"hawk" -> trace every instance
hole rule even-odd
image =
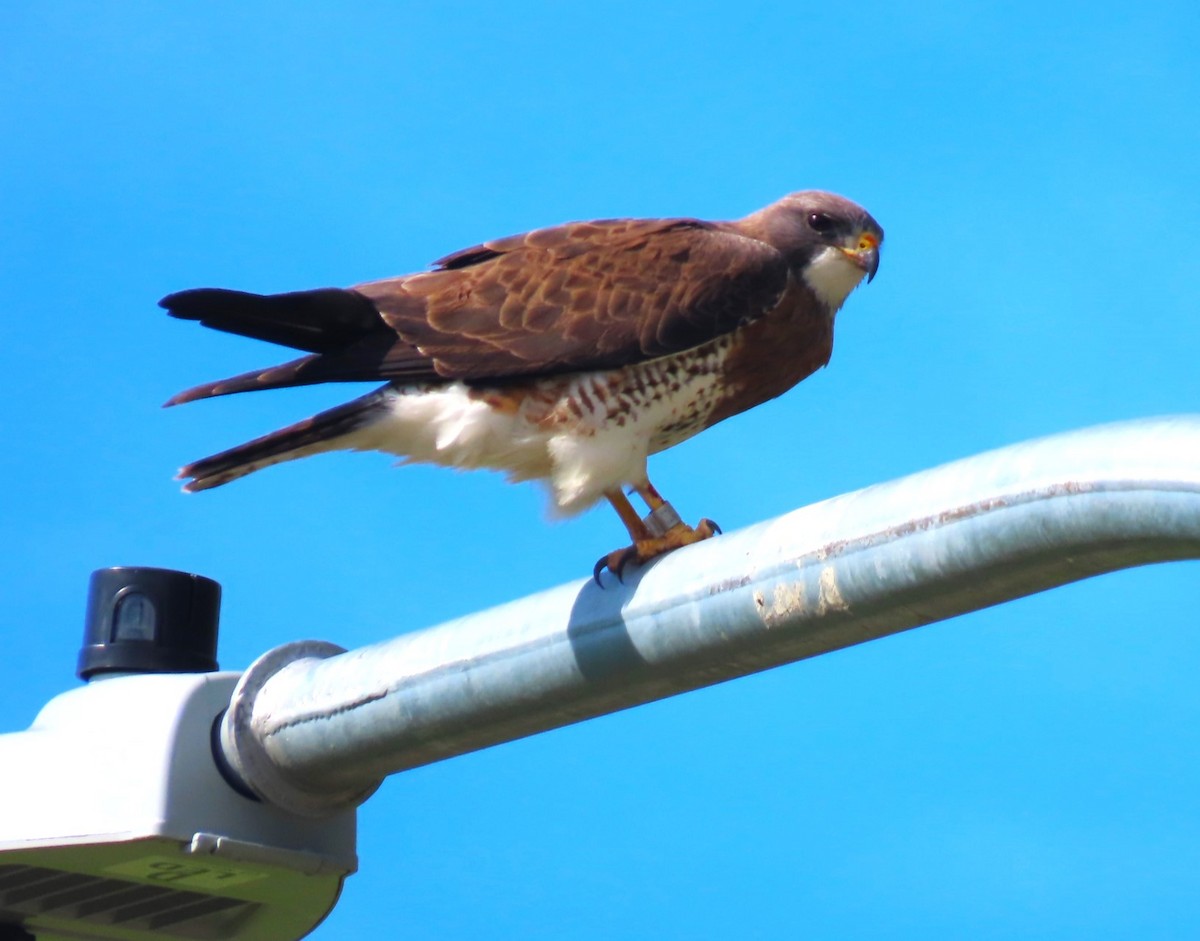
[[[711,222],[692,218],[614,219],[571,223],[483,243],[443,257],[430,270],[356,285],[268,295],[205,287],[171,294],[159,303],[174,317],[303,351],[305,355],[284,364],[197,386],[170,398],[168,406],[231,393],[330,382],[384,380],[383,387],[295,424],[183,467],[186,492],[213,488],[273,464],[331,450],[379,450],[416,462],[504,471],[512,481],[545,481],[557,516],[575,515],[603,499],[613,505],[633,543],[601,557],[594,570],[596,581],[605,567],[615,573],[720,531],[709,519],[687,526],[648,480],[647,457],[675,445],[718,422],[779,395],[829,362],[835,315],[853,288],[876,273],[884,230],[861,206],[829,192],[807,191],[792,194],[735,222]],[[643,517],[624,494],[636,491],[649,510]]]

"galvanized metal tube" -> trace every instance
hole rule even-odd
[[[670,554],[620,584],[609,578],[604,589],[586,579],[448,623],[344,654],[329,646],[285,645],[247,670],[222,729],[223,751],[234,772],[265,799],[303,814],[324,814],[361,800],[388,774],[862,642],[1115,569],[1200,555],[1200,415],[1112,424],[1024,443],[844,495]]]

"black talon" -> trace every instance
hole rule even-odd
[[[593,569],[593,579],[601,589],[605,587],[599,576],[606,568],[615,575],[619,583],[624,584],[623,577],[624,568],[628,565],[632,558],[636,558],[636,548],[632,546],[622,550],[615,550],[600,558],[596,563]]]
[[[700,521],[702,525],[705,524],[713,530],[714,534],[718,535],[723,534],[722,528],[714,521],[708,518],[704,518]]]

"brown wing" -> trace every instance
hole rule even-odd
[[[244,391],[335,381],[390,380],[412,382],[457,379],[478,382],[620,366],[697,346],[761,315],[776,304],[787,286],[788,268],[783,256],[764,242],[739,234],[732,226],[687,219],[666,220],[609,220],[565,225],[485,243],[442,258],[434,271],[367,283],[350,290],[330,289],[266,296],[219,289],[195,289],[170,295],[159,302],[175,317],[200,321],[205,326],[310,351],[311,355],[284,364],[196,386],[171,398],[167,405]]]
[[[679,220],[611,220],[571,224],[493,241],[441,258],[436,271],[359,285],[353,289],[371,300],[401,341],[375,362],[372,378],[451,378],[477,380],[613,367],[691,348],[729,331],[773,307],[787,286],[787,263],[774,248],[718,224]]]

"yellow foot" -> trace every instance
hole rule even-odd
[[[611,552],[599,559],[594,566],[593,577],[597,584],[604,587],[599,575],[606,569],[614,573],[619,581],[623,581],[623,572],[630,563],[640,565],[680,547],[704,540],[720,533],[722,529],[710,519],[701,519],[694,528],[681,522],[677,523],[661,535],[636,540],[634,544]]]

